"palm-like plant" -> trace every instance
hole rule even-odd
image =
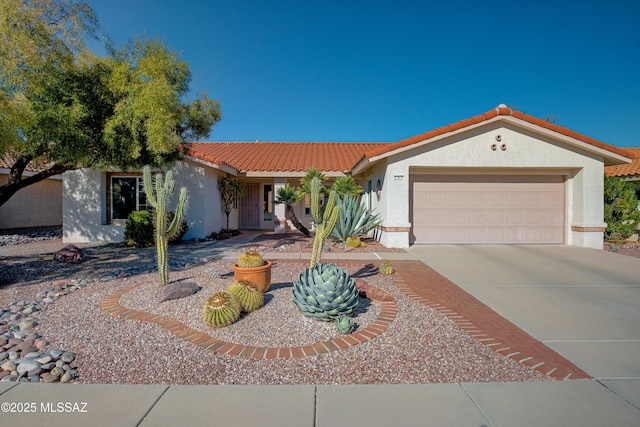
[[[326,180],[326,176],[319,170],[315,168],[311,168],[306,171],[305,176],[300,179],[301,186],[299,191],[304,194],[311,194],[310,185],[311,181],[315,178],[319,179],[321,183]],[[323,194],[327,192],[327,188],[321,185],[320,189],[320,193]]]
[[[331,190],[335,191],[338,196],[342,198],[347,195],[353,196],[357,196],[363,193],[363,188],[359,185],[356,182],[352,176],[342,176],[344,177],[339,177],[335,180]]]
[[[288,184],[283,187],[281,187],[277,190],[275,204],[285,204],[286,208],[285,213],[287,219],[291,221],[294,226],[306,236],[310,238],[311,234],[309,231],[297,218],[293,206],[301,201],[304,196],[304,194]]]

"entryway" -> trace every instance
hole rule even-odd
[[[242,229],[260,229],[260,184],[254,183],[245,183],[246,192],[239,202],[239,227]]]

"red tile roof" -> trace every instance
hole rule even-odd
[[[316,168],[324,172],[349,172],[362,157],[364,152],[384,147],[390,143],[356,142],[199,142],[188,144],[187,154],[195,158],[216,164],[222,164],[242,172],[304,172],[310,168]]]
[[[480,115],[429,131],[425,133],[368,151],[364,154],[367,158],[371,158],[439,136],[490,120],[498,116],[510,116],[547,129],[575,139],[625,157],[630,157],[629,153],[625,150],[580,134],[564,127],[542,120],[530,115],[525,114],[507,107],[501,105],[481,115]]]
[[[628,148],[626,149],[630,154],[631,159],[632,157],[632,162],[629,164],[627,164],[608,166],[605,167],[605,174],[609,176],[616,176],[620,177],[629,176],[640,176],[640,148]]]
[[[10,170],[14,164],[16,160],[14,156],[6,152],[3,156],[0,156],[0,169],[6,169]],[[25,172],[32,172],[36,173],[41,171],[44,169],[42,166],[34,165],[35,162],[31,161],[25,169]]]

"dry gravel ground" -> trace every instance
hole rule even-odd
[[[138,284],[142,286],[121,298],[121,305],[140,310],[171,316],[219,339],[247,345],[270,346],[306,345],[337,336],[333,325],[308,319],[295,309],[291,294],[291,281],[303,267],[295,264],[278,262],[273,271],[274,288],[268,292],[268,303],[258,311],[246,316],[230,327],[216,330],[201,324],[201,308],[207,296],[216,290],[225,289],[231,282],[231,278],[209,279],[207,271],[211,266],[222,272],[230,272],[232,263],[228,261],[217,261],[202,266],[172,273],[172,280],[184,279],[198,283],[203,289],[193,297],[160,303],[155,274],[145,274],[125,279],[94,284],[61,300],[48,310],[48,320],[38,327],[39,332],[50,340],[51,345],[77,353],[80,381],[87,383],[184,384],[350,384],[515,381],[544,380],[543,376],[526,367],[496,353],[472,338],[444,316],[407,298],[396,289],[388,277],[374,276],[366,278],[369,283],[386,291],[396,299],[399,311],[396,319],[380,337],[352,348],[313,357],[283,360],[263,360],[215,355],[174,337],[158,326],[113,318],[100,311],[98,306],[103,298],[116,290]],[[379,307],[363,301],[363,312],[355,318],[356,323],[364,327],[378,314]]]
[[[201,310],[205,299],[214,291],[226,289],[232,280],[232,262],[224,260],[175,267],[170,270],[171,281],[185,280],[195,282],[203,289],[192,297],[160,303],[156,272],[150,272],[154,250],[134,250],[115,245],[95,245],[82,247],[90,259],[81,265],[62,265],[50,260],[51,254],[64,245],[58,240],[0,248],[0,307],[21,299],[28,299],[58,279],[98,278],[85,288],[62,298],[45,311],[37,331],[50,341],[50,348],[59,348],[77,353],[80,383],[161,384],[359,384],[503,381],[539,381],[547,378],[524,366],[494,352],[471,337],[446,317],[408,298],[393,285],[393,276],[366,275],[351,268],[350,272],[393,296],[398,306],[397,318],[381,336],[358,346],[317,356],[282,360],[264,360],[216,355],[175,337],[157,325],[111,317],[100,310],[99,305],[104,297],[120,289],[139,286],[121,298],[120,303],[131,308],[170,316],[219,339],[240,344],[259,346],[287,346],[311,344],[338,336],[333,325],[308,319],[295,308],[292,299],[292,283],[304,266],[278,261],[273,268],[273,285],[267,295],[265,307],[242,318],[235,324],[223,329],[212,329],[201,322]],[[379,306],[363,299],[362,306],[355,320],[359,327],[364,327],[378,315]],[[222,278],[211,278],[209,273],[213,267],[222,274]],[[187,245],[175,252],[174,258],[188,251]],[[120,279],[113,278],[125,271]]]

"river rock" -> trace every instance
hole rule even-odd
[[[70,363],[74,361],[75,359],[75,354],[74,354],[70,352],[66,352],[61,355],[60,360],[61,360],[66,363]]]
[[[22,376],[29,373],[31,371],[35,371],[37,368],[38,372],[34,374],[39,374],[42,372],[41,368],[41,364],[34,360],[26,360],[18,365],[16,371]]]

